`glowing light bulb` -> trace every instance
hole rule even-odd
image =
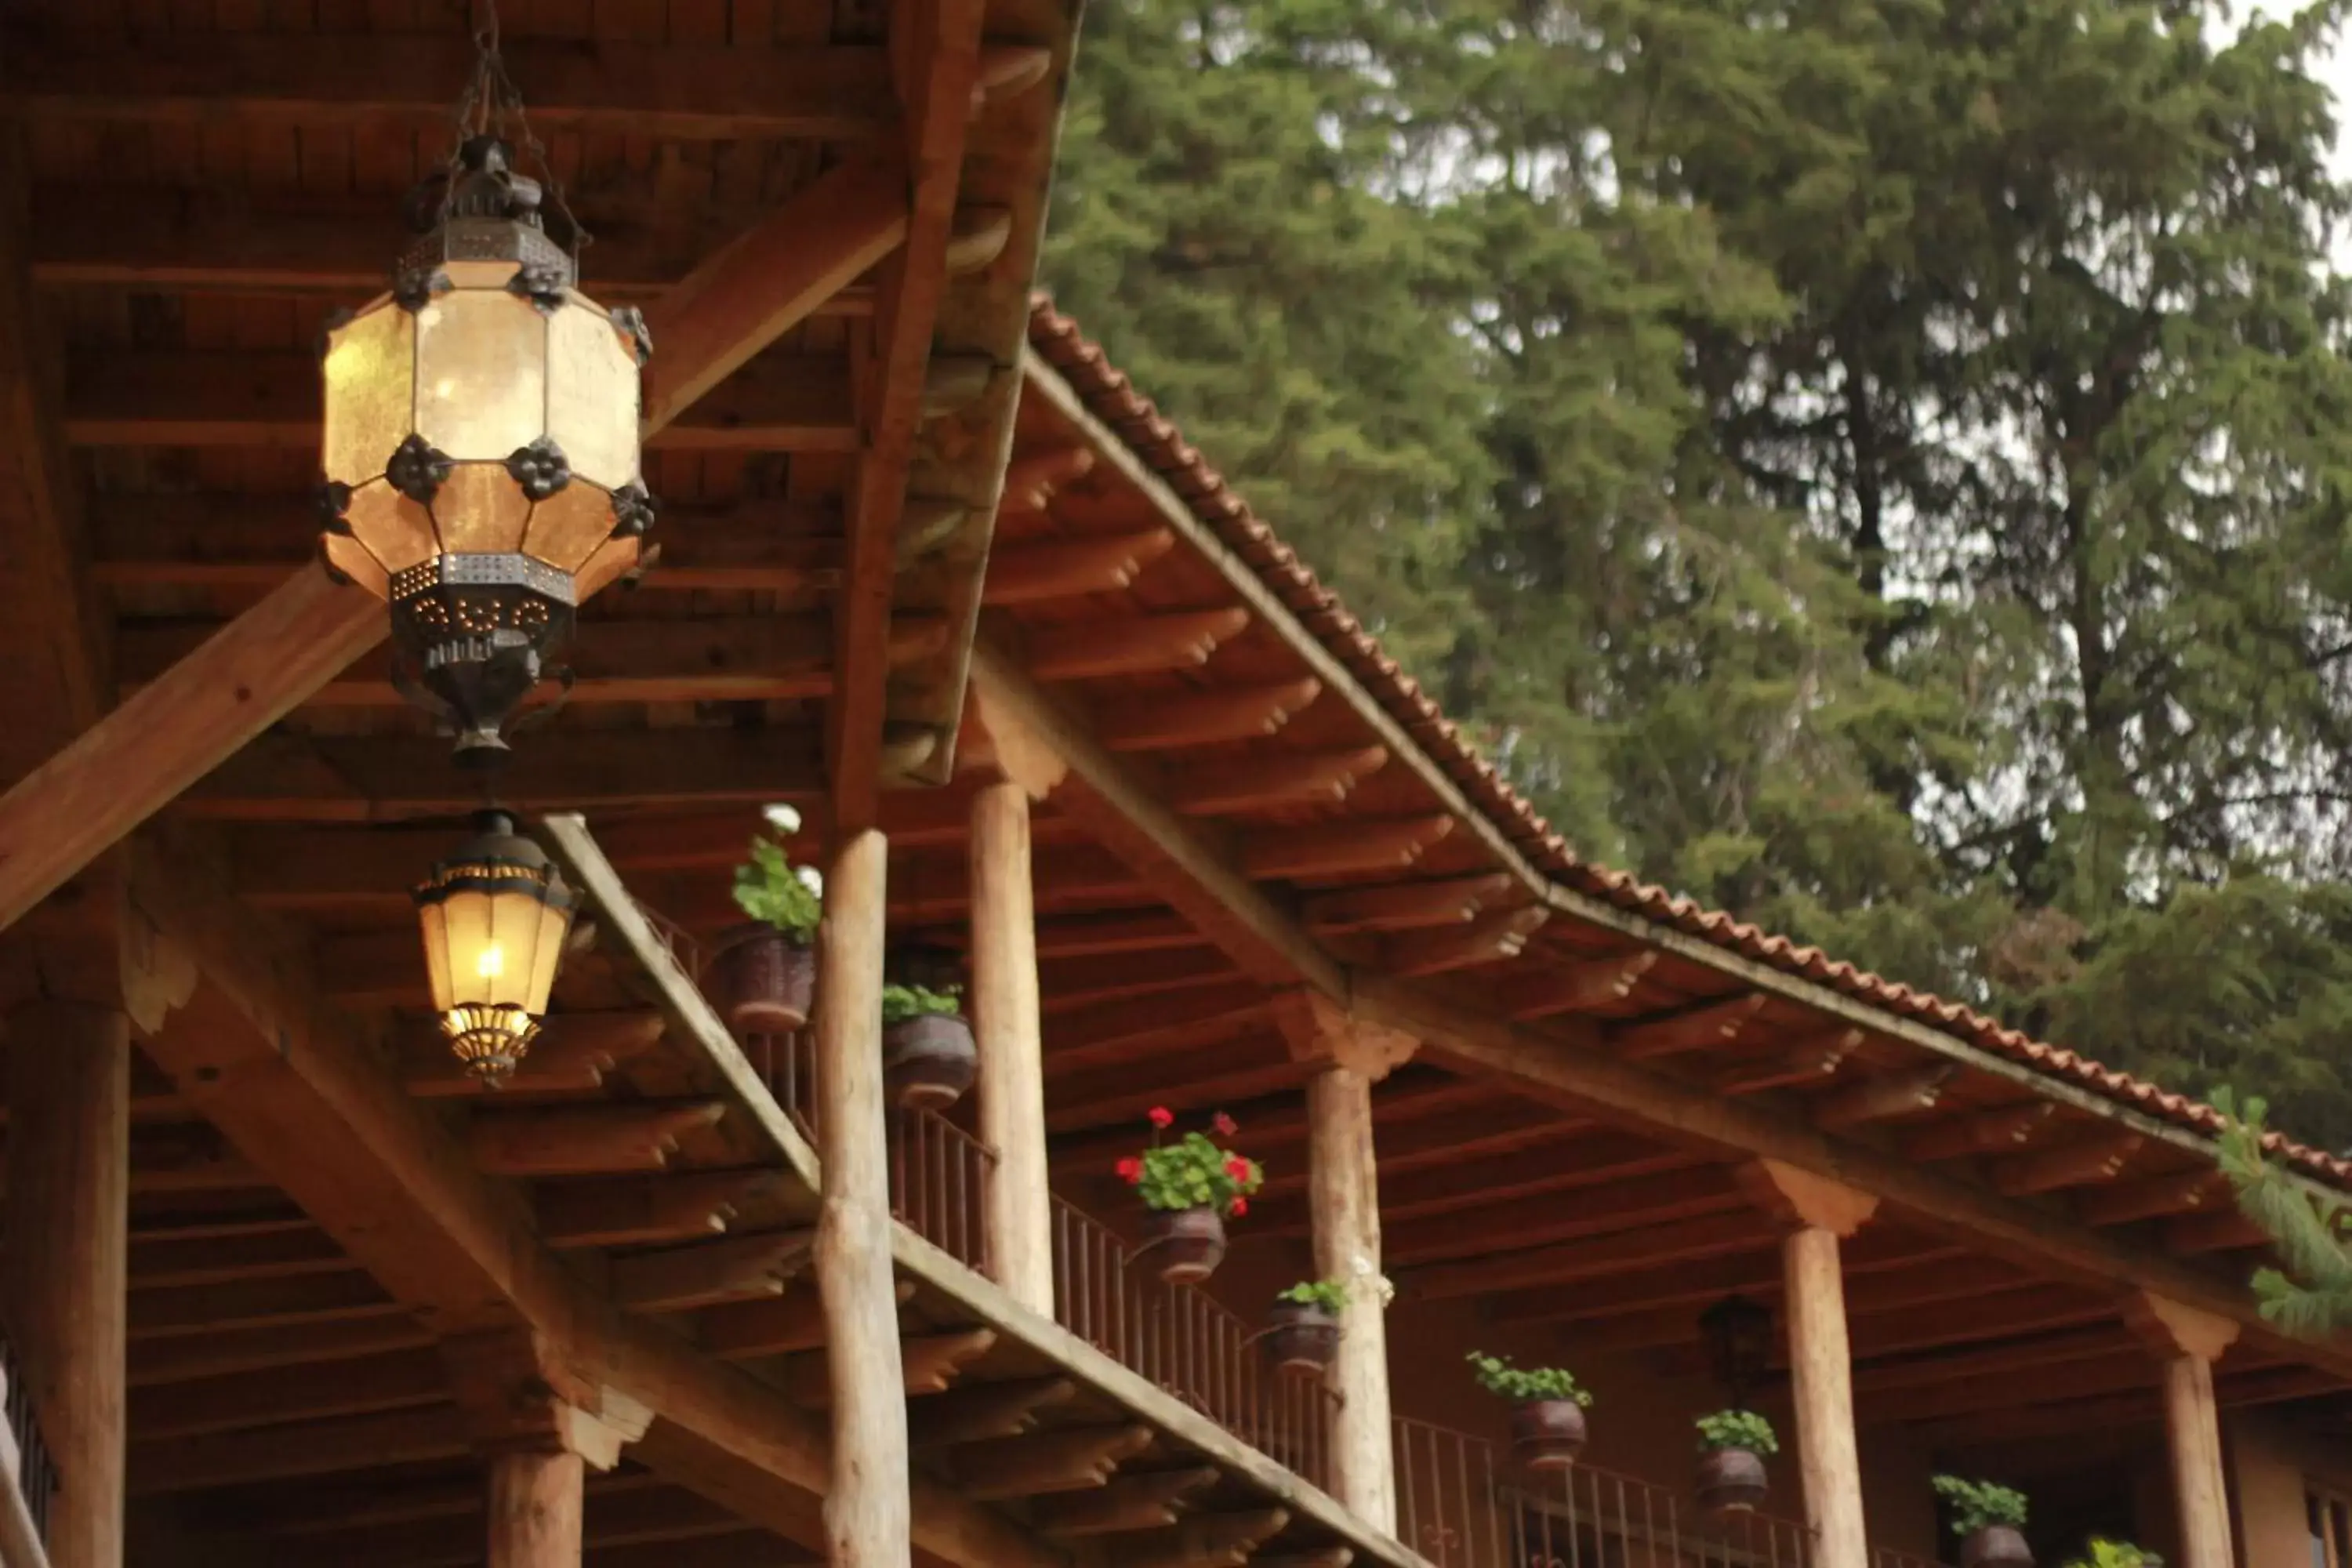
[[[476,966],[478,977],[487,979],[494,979],[502,976],[504,968],[503,945],[493,943],[483,950],[477,959]]]

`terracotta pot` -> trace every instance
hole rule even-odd
[[[1212,1206],[1196,1206],[1182,1210],[1148,1210],[1147,1238],[1157,1259],[1161,1279],[1172,1285],[1196,1284],[1212,1275],[1224,1255],[1226,1241],[1222,1215]]]
[[[814,948],[762,923],[732,926],[720,935],[709,966],[708,984],[713,1002],[738,1035],[791,1033],[807,1023],[814,986],[815,964]]]
[[[2032,1568],[2033,1560],[2031,1550],[2020,1531],[2013,1526],[1996,1524],[1983,1527],[1962,1538],[1959,1553],[1961,1568]]]
[[[1747,1448],[1727,1447],[1702,1452],[1697,1466],[1695,1489],[1701,1510],[1713,1518],[1752,1511],[1767,1499],[1769,1489],[1767,1473],[1760,1456]]]
[[[1313,1303],[1278,1301],[1269,1312],[1269,1327],[1262,1341],[1267,1358],[1281,1369],[1319,1373],[1329,1365],[1336,1352],[1340,1329],[1338,1317]]]
[[[1553,1470],[1571,1468],[1588,1436],[1584,1409],[1571,1399],[1534,1399],[1517,1404],[1512,1411],[1511,1426],[1515,1452],[1522,1464],[1531,1470]]]
[[[971,1087],[976,1072],[976,1051],[969,1022],[958,1014],[922,1015],[887,1026],[884,1032],[886,1087],[897,1105],[908,1110],[938,1110],[954,1103]]]

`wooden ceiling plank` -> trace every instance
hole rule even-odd
[[[2117,1225],[2198,1211],[2210,1212],[2226,1208],[2232,1200],[2217,1165],[2194,1167],[2129,1182],[2110,1183],[2074,1195],[2074,1213],[2085,1223],[2096,1226]]]
[[[539,1231],[551,1246],[561,1247],[630,1246],[689,1240],[725,1234],[736,1215],[763,1189],[782,1180],[775,1171],[754,1170],[683,1173],[539,1184],[533,1192]]]
[[[1268,685],[1223,688],[1180,695],[1164,695],[1103,715],[1094,729],[1097,742],[1111,752],[1154,752],[1265,738],[1278,732],[1290,720],[1315,701],[1322,685],[1312,679]]]
[[[546,1019],[522,1062],[501,1088],[493,1089],[457,1059],[438,1028],[421,1028],[403,1043],[404,1082],[411,1095],[425,1098],[478,1098],[489,1094],[597,1089],[614,1068],[645,1054],[663,1039],[664,1025],[660,1014],[642,1009],[607,1013],[557,1014]]]
[[[1080,681],[1191,668],[1204,664],[1216,648],[1236,637],[1251,624],[1248,611],[1237,607],[1215,610],[1131,615],[1116,619],[1056,626],[1032,631],[1025,639],[1024,662],[1033,679],[1046,681]]]
[[[493,1112],[478,1110],[467,1130],[467,1146],[478,1168],[490,1174],[525,1176],[593,1175],[630,1171],[662,1169],[686,1133],[717,1125],[729,1110],[723,1100],[564,1106]]]
[[[1751,1213],[1734,1210],[1661,1228],[1647,1226],[1586,1239],[1414,1270],[1409,1278],[1416,1298],[1452,1299],[1542,1284],[1555,1287],[1674,1262],[1698,1260],[1742,1252],[1769,1252],[1777,1244],[1777,1236]]]
[[[2028,1142],[2049,1125],[2059,1108],[2053,1102],[2038,1100],[1989,1111],[1955,1115],[1924,1129],[1904,1145],[1912,1161],[1931,1162],[2009,1151]]]
[[[1815,1124],[1826,1130],[1836,1130],[1914,1114],[1932,1109],[1960,1069],[1956,1063],[1934,1063],[1875,1075],[1842,1089],[1814,1103],[1811,1112]]]
[[[1625,999],[1660,957],[1654,950],[1644,949],[1623,954],[1565,963],[1511,986],[1503,1005],[1509,1016],[1522,1020],[1534,1020],[1566,1014],[1582,1013]]]
[[[1538,930],[1548,921],[1550,912],[1539,905],[1486,913],[1462,929],[1391,936],[1383,945],[1379,964],[1388,973],[1409,976],[1428,975],[1517,958]]]
[[[1363,777],[1378,769],[1388,760],[1385,749],[1378,747],[1290,752],[1196,764],[1171,772],[1163,785],[1168,804],[1181,815],[1190,816],[1231,816],[1310,805],[1332,805],[1345,799]]]
[[[388,1302],[366,1317],[271,1322],[242,1328],[211,1328],[202,1333],[133,1342],[128,1355],[128,1383],[133,1390],[226,1374],[246,1375],[281,1369],[301,1368],[370,1354],[432,1344],[432,1332]]]
[[[983,586],[982,603],[994,608],[1034,604],[1122,590],[1131,585],[1145,567],[1172,548],[1173,535],[1164,529],[1099,537],[1088,536],[1061,538],[1002,547],[992,551]]]
[[[2139,1134],[2104,1130],[2053,1147],[2009,1157],[1994,1163],[1988,1174],[1994,1189],[2009,1196],[2032,1195],[2109,1181],[2118,1174],[2145,1144]]]
[[[448,1395],[438,1353],[429,1347],[404,1349],[313,1366],[298,1376],[263,1377],[236,1373],[139,1390],[129,1400],[128,1428],[142,1444],[166,1438],[209,1437],[243,1429],[446,1404]]]
[[[814,1234],[802,1229],[726,1237],[612,1259],[607,1278],[614,1300],[628,1310],[656,1312],[677,1311],[732,1300],[780,1296],[806,1261]]]
[[[1611,1027],[1607,1036],[1610,1047],[1629,1060],[1642,1060],[1712,1048],[1738,1040],[1750,1027],[1768,999],[1761,993],[1750,993],[1703,1003],[1668,1016],[1632,1021]]]
[[[138,1439],[130,1444],[127,1484],[135,1497],[304,1479],[462,1456],[469,1452],[461,1420],[454,1405],[440,1404],[212,1436],[201,1444],[174,1438]]]
[[[1309,896],[1301,901],[1300,916],[1307,930],[1319,935],[1394,931],[1468,923],[1516,886],[1507,874],[1490,874],[1346,889]]]
[[[1260,880],[1310,879],[1405,869],[1416,863],[1428,849],[1449,835],[1455,824],[1450,816],[1430,815],[1406,817],[1354,819],[1244,833],[1239,843],[1239,864],[1244,875]]]

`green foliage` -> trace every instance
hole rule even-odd
[[[767,924],[803,943],[813,940],[822,917],[822,896],[803,875],[804,868],[793,867],[782,839],[763,835],[751,840],[748,860],[736,868],[732,890],[735,902],[750,919]]]
[[[2352,803],[2339,763],[2352,744],[2352,291],[2328,263],[2347,195],[2329,175],[2331,99],[2314,65],[2336,16],[2322,5],[2238,26],[2221,0],[2042,0],[1865,7],[1666,0],[1584,4],[1097,0],[1066,121],[1044,274],[1068,306],[1583,853],[2183,1090],[2225,1077],[2288,1108],[2301,1137],[2352,1147]]]
[[[2002,1525],[2022,1528],[2028,1520],[2027,1498],[2020,1491],[1986,1481],[1971,1480],[1950,1475],[1937,1475],[1931,1479],[1935,1491],[1950,1504],[1952,1512],[1951,1528],[1956,1535],[1966,1536],[1989,1526]]]
[[[1246,1199],[1263,1184],[1263,1171],[1257,1163],[1221,1147],[1205,1134],[1194,1131],[1170,1143],[1157,1144],[1138,1156],[1120,1162],[1118,1173],[1135,1187],[1146,1206],[1160,1212],[1206,1206],[1235,1217],[1246,1214]]]
[[[2088,1542],[2084,1553],[2063,1564],[2062,1568],[2163,1568],[2163,1558],[2129,1542],[2120,1542],[2095,1536]]]
[[[1588,1409],[1593,1402],[1590,1393],[1580,1388],[1570,1372],[1558,1368],[1520,1369],[1507,1359],[1472,1351],[1466,1357],[1480,1384],[1489,1392],[1516,1402],[1541,1400],[1567,1400]]]
[[[1768,1419],[1760,1414],[1744,1410],[1729,1409],[1697,1417],[1696,1423],[1702,1452],[1727,1449],[1743,1449],[1767,1458],[1779,1452],[1777,1436]]]
[[[1339,1279],[1297,1282],[1278,1293],[1276,1299],[1279,1302],[1315,1307],[1330,1315],[1339,1316],[1344,1311],[1347,1302],[1346,1286]]]
[[[2225,1086],[2212,1091],[2212,1101],[2229,1120],[2219,1142],[2219,1160],[2244,1213],[2271,1237],[2286,1270],[2264,1267],[2252,1279],[2264,1317],[2290,1333],[2319,1338],[2352,1323],[2352,1216],[2342,1201],[2299,1185],[2264,1159],[2266,1102],[2258,1097],[2246,1100],[2241,1118],[2233,1091]]]
[[[929,1016],[953,1016],[961,1012],[961,987],[952,986],[937,992],[924,987],[886,984],[883,987],[881,999],[882,1021],[886,1026]]]

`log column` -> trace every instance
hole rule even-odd
[[[979,1134],[997,1156],[987,1191],[985,1215],[988,1272],[1022,1304],[1051,1319],[1055,1301],[1030,827],[1030,794],[1020,782],[1008,780],[983,786],[972,804],[971,848],[972,984],[978,1062]]]
[[[905,1568],[910,1558],[908,1447],[892,1261],[880,1019],[886,933],[887,845],[879,831],[849,832],[839,841],[825,879],[814,1037],[822,1203],[814,1253],[828,1347],[832,1449],[830,1482],[824,1510],[831,1568]]]
[[[488,1554],[488,1568],[577,1568],[582,1560],[585,1465],[577,1452],[521,1449],[493,1454],[490,1458]]]
[[[1783,1249],[1785,1310],[1796,1418],[1796,1435],[1807,1521],[1816,1542],[1815,1568],[1868,1568],[1869,1561],[1853,1399],[1851,1355],[1843,1296],[1840,1245],[1874,1214],[1877,1197],[1769,1160],[1755,1162],[1740,1171],[1741,1184],[1772,1219],[1785,1228]]]
[[[6,1068],[8,1116],[5,1202],[0,1202],[0,1294],[20,1373],[28,1384],[40,1430],[58,1468],[59,1490],[50,1515],[48,1551],[55,1568],[120,1568],[122,1562],[130,1051],[129,1019],[118,1009],[42,1003],[18,1010],[9,1020]]]
[[[2212,1367],[2238,1335],[2239,1324],[2145,1293],[2126,1309],[2126,1321],[2162,1362],[2164,1400],[2181,1552],[2180,1568],[2232,1568],[2233,1557],[2225,1474]]]
[[[651,1413],[595,1382],[564,1361],[546,1337],[525,1328],[455,1336],[439,1346],[454,1396],[488,1468],[487,1568],[578,1568],[582,1562],[585,1470],[609,1469],[618,1462],[623,1445],[644,1436]]]
[[[1361,1023],[1319,994],[1301,993],[1284,998],[1276,1010],[1295,1057],[1317,1067],[1308,1083],[1309,1198],[1316,1276],[1342,1283],[1347,1294],[1339,1344],[1326,1383],[1338,1398],[1329,1447],[1332,1489],[1339,1501],[1372,1527],[1393,1535],[1397,1510],[1385,1314],[1389,1289],[1382,1269],[1371,1099],[1372,1086],[1413,1052],[1412,1037]]]

